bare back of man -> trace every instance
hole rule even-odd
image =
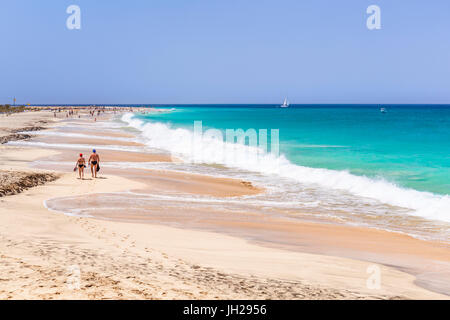
[[[95,148],[89,159],[89,162],[91,166],[91,170],[92,176],[93,178],[97,178],[97,170],[99,165],[100,159],[99,155],[97,154]]]

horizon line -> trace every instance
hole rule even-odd
[[[280,105],[280,103],[80,103],[82,104],[74,103],[45,103],[33,104],[29,103],[25,104],[16,103],[16,107],[24,106],[25,107],[59,106],[131,106],[174,106],[178,105],[189,106],[209,106],[213,105],[220,106],[239,105],[244,106],[265,106]],[[450,102],[448,103],[290,103],[290,106],[299,106],[322,105],[353,105],[370,106],[389,105],[393,106],[412,105],[425,105],[446,106],[450,106]],[[7,105],[14,106],[8,103],[4,103],[3,105]]]

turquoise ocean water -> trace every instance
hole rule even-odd
[[[195,161],[211,165],[215,164],[248,174],[254,173],[257,178],[265,177],[287,189],[280,201],[289,202],[295,198],[298,203],[313,203],[318,200],[322,208],[327,207],[327,201],[334,198],[329,207],[347,207],[349,211],[382,214],[410,215],[435,220],[450,222],[450,105],[400,105],[384,106],[388,112],[380,113],[380,106],[368,105],[295,105],[284,109],[269,105],[216,105],[188,106],[175,105],[164,108],[165,112],[128,115],[121,120],[140,131],[150,147],[164,149],[187,160],[191,159],[187,146],[192,139],[194,121],[202,121],[203,129],[256,129],[279,129],[279,144],[280,158],[267,157],[256,164],[246,165],[245,154],[228,162],[212,155],[223,145],[205,141],[202,149],[204,161]],[[233,152],[243,152],[241,147]]]
[[[298,165],[339,170],[347,170],[353,174],[371,177],[382,177],[401,186],[442,194],[450,194],[450,106],[395,106],[387,107],[387,113],[381,113],[378,106],[293,106],[288,109],[269,107],[224,107],[177,107],[175,111],[153,115],[137,116],[146,121],[155,121],[169,123],[174,127],[192,128],[194,121],[202,120],[204,129],[212,128],[225,129],[229,128],[279,129],[280,153],[285,154],[288,159]]]

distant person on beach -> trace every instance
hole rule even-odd
[[[90,162],[92,176],[93,178],[97,178],[97,173],[99,170],[99,166],[100,158],[95,149],[93,149],[92,153],[89,159],[89,164]]]
[[[85,157],[84,159],[83,154],[80,154],[76,164],[76,167],[74,169],[75,172],[78,167],[79,177],[79,179],[84,179],[84,168],[86,167],[85,164]]]

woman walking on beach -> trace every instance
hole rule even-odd
[[[77,161],[76,166],[74,170],[74,171],[78,168],[79,175],[79,179],[83,180],[84,178],[84,168],[86,167],[85,164],[85,157],[84,159],[83,154],[78,155],[80,156],[78,160]]]
[[[93,149],[92,153],[89,159],[89,162],[91,166],[91,170],[92,176],[93,178],[97,178],[97,171],[99,171],[99,166],[100,158],[95,149]]]

